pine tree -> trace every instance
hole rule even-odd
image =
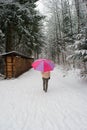
[[[38,0],[32,0],[34,1],[28,0],[13,0],[12,2],[6,3],[0,3],[0,28],[4,34],[5,36],[5,50],[6,52],[14,50],[17,50],[21,52],[31,54],[33,51],[35,47],[34,48],[35,38],[35,34],[39,34],[40,29],[39,26],[39,22],[42,18],[37,12],[35,9],[36,6],[35,3]],[[34,29],[37,28],[39,29]],[[35,24],[36,23],[38,24]]]
[[[2,32],[2,30],[0,30],[0,53],[4,52],[4,45],[5,37],[3,36],[5,36]]]

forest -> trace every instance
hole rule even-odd
[[[85,0],[44,0],[43,2],[47,9],[47,14],[49,15],[43,15],[36,9],[38,0],[0,0],[0,53],[8,52],[13,51],[17,51],[22,53],[28,56],[34,56],[35,59],[42,57],[51,59],[57,64],[64,66],[67,70],[72,68],[76,68],[81,70],[81,75],[86,77],[87,73],[87,1]]]

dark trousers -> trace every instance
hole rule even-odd
[[[42,78],[43,80],[43,89],[46,93],[47,92],[48,86],[48,80],[51,78]]]

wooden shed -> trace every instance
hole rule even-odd
[[[34,59],[34,58],[29,57],[15,51],[11,51],[13,52],[4,53],[0,55],[0,58],[1,56],[4,60],[4,72],[5,78],[13,78],[17,77],[23,73],[27,71],[31,68],[31,65]]]

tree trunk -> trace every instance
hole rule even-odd
[[[72,27],[73,29],[72,24],[72,20],[70,8],[69,0],[67,0],[69,7],[69,14],[70,20],[71,32],[72,36],[73,34],[73,30]]]
[[[6,40],[6,50],[4,51],[9,52],[13,50],[12,37],[13,29],[12,24],[8,22],[7,25]]]
[[[80,32],[80,9],[79,4],[79,0],[75,0],[75,5],[77,13],[78,25],[78,35]]]

